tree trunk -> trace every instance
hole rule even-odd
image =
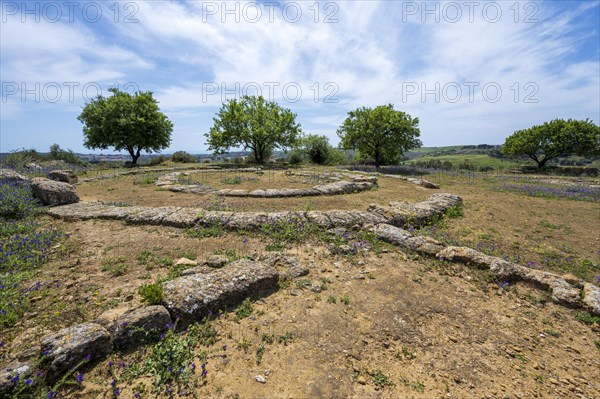
[[[128,148],[128,151],[130,155],[132,158],[132,165],[136,165],[137,163],[137,161],[141,154],[141,148],[138,147],[136,152],[135,153],[133,148]]]
[[[262,164],[262,154],[259,150],[257,145],[256,147],[253,148],[254,156],[256,162],[260,164]]]
[[[536,160],[538,167],[538,169],[542,169],[547,161],[549,160],[549,158],[545,158],[541,160]]]
[[[380,168],[380,153],[379,149],[375,149],[374,158],[376,170]]]

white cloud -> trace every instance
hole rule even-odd
[[[222,7],[223,2],[138,2],[137,23],[97,24],[3,24],[3,37],[12,37],[2,42],[2,80],[78,82],[136,81],[142,90],[153,89],[162,109],[177,120],[175,135],[180,130],[183,137],[175,140],[178,145],[195,129],[191,124],[217,110],[223,99],[222,84],[231,89],[237,83],[240,87],[255,81],[267,96],[267,82],[277,82],[275,100],[297,112],[305,130],[317,131],[328,130],[331,138],[349,110],[359,107],[393,103],[400,109],[420,118],[425,144],[464,142],[499,142],[514,130],[557,117],[591,118],[598,121],[600,75],[597,52],[586,54],[582,46],[598,38],[598,28],[582,29],[581,22],[598,13],[598,3],[586,2],[567,7],[548,2],[519,4],[538,4],[535,23],[522,23],[527,11],[520,9],[519,21],[515,24],[513,2],[496,2],[503,7],[503,17],[496,24],[484,21],[479,7],[472,24],[465,9],[459,23],[421,21],[421,15],[405,16],[404,2],[319,2],[319,22],[315,22],[314,2],[301,2],[302,18],[294,24],[282,16],[283,3],[274,11],[275,19],[269,22],[267,7],[262,7],[263,16],[257,23],[233,22],[234,15],[226,15],[228,23],[221,23],[222,12],[211,15],[206,7]],[[422,99],[422,88],[434,89],[437,82],[441,90],[446,85],[460,85],[462,96],[455,104],[442,96],[437,103],[431,93]],[[293,82],[302,87],[302,98],[293,104],[283,97],[282,86]],[[503,96],[496,102],[487,101],[480,91],[486,83],[499,85]],[[2,111],[2,118],[18,115],[14,104]],[[466,81],[478,83],[471,102]],[[405,90],[413,81],[420,90],[407,97]],[[336,103],[322,102],[337,87]],[[336,23],[323,23],[323,17],[335,12]],[[220,87],[217,93],[206,93],[207,88],[214,89],[213,83]],[[528,94],[538,103],[523,102]],[[242,10],[250,3],[240,2],[237,9]],[[326,82],[336,83],[326,90]],[[316,87],[320,93],[315,103]],[[203,125],[212,123],[209,116]]]

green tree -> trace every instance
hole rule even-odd
[[[233,99],[224,104],[214,118],[214,125],[205,135],[209,149],[217,153],[227,152],[230,147],[241,147],[245,150],[250,149],[256,162],[263,163],[267,160],[267,156],[275,148],[285,149],[295,144],[301,132],[300,124],[295,121],[296,115],[288,109],[280,107],[277,103],[268,101],[261,96],[243,96],[240,100]]]
[[[299,142],[298,148],[303,157],[312,163],[322,165],[327,164],[329,165],[338,163],[345,158],[343,152],[330,145],[329,140],[326,135],[319,135],[309,134],[301,139]]]
[[[389,104],[373,108],[362,107],[348,113],[348,117],[336,132],[341,139],[341,145],[343,149],[354,149],[358,151],[359,156],[372,158],[377,168],[381,165],[397,163],[404,152],[410,149],[420,147],[423,143],[417,138],[421,135],[418,126],[419,120],[403,112],[394,110],[393,105]]]
[[[84,146],[91,149],[97,148],[106,149],[110,146],[114,147],[116,151],[127,150],[132,158],[132,164],[136,164],[142,150],[148,153],[158,152],[170,145],[173,125],[167,117],[159,110],[158,103],[153,97],[151,92],[137,92],[133,95],[113,88],[108,90],[114,95],[107,97],[99,96],[86,104],[78,119],[84,125],[83,130],[85,139]]]
[[[516,131],[506,139],[502,149],[503,154],[509,156],[527,156],[537,163],[538,168],[542,168],[551,159],[564,155],[595,156],[600,155],[600,127],[588,120],[556,119],[541,125],[533,126],[527,129]]]

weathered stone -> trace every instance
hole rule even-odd
[[[242,259],[231,263],[225,268],[217,269],[211,273],[190,275],[177,278],[163,284],[164,302],[166,307],[174,318],[180,317],[183,324],[196,320],[200,320],[211,312],[215,313],[222,309],[238,304],[247,297],[259,297],[277,291],[279,274],[275,269],[264,264],[246,259]]]
[[[581,300],[581,290],[573,286],[561,278],[554,278],[550,285],[552,290],[552,300],[557,303],[572,307],[579,307]]]
[[[10,183],[24,183],[28,181],[29,180],[25,177],[14,171],[10,169],[0,169],[0,180],[7,181]]]
[[[114,343],[117,348],[130,348],[142,343],[150,338],[149,333],[156,333],[156,335],[164,331],[171,326],[172,321],[169,313],[163,306],[157,305],[152,306],[145,306],[131,309],[123,313],[116,321],[116,328],[114,334]]]
[[[258,257],[257,260],[267,265],[275,268],[282,273],[280,274],[287,278],[296,278],[308,275],[309,274],[309,270],[301,265],[300,261],[297,257],[285,255],[279,252],[268,252]]]
[[[378,224],[373,230],[374,234],[380,239],[395,245],[429,255],[433,256],[437,253],[443,250],[444,246],[439,242],[428,237],[419,237],[413,236],[405,230],[388,224]]]
[[[325,213],[331,222],[335,226],[343,226],[350,227],[360,221],[359,219],[352,211],[332,210],[330,211],[326,211]]]
[[[438,189],[441,187],[437,184],[433,183],[426,180],[421,180],[420,185],[423,187],[431,189]]]
[[[9,392],[15,388],[17,384],[19,379],[25,378],[31,371],[32,367],[32,363],[26,362],[16,361],[1,367],[0,370],[0,396],[8,398],[9,396]]]
[[[184,266],[193,267],[198,265],[198,263],[194,260],[193,260],[186,258],[180,258],[175,262],[175,266]]]
[[[70,204],[78,202],[79,198],[77,195],[73,186],[67,183],[54,181],[49,179],[41,178],[33,178],[31,184],[31,186],[34,197],[38,199],[43,205],[59,205]]]
[[[91,359],[103,357],[111,352],[113,348],[113,343],[110,333],[103,327],[94,323],[84,323],[62,329],[42,339],[41,344],[42,354],[45,360],[49,365],[48,377],[51,379],[56,379],[87,358]]]
[[[259,189],[257,189],[250,192],[249,192],[248,196],[253,197],[261,198],[265,197],[265,190]]]
[[[214,269],[210,267],[202,265],[203,266],[198,266],[187,269],[184,270],[179,273],[179,276],[187,276],[195,274],[202,274],[211,273],[215,270]]]
[[[482,253],[471,248],[465,247],[461,247],[449,246],[437,253],[436,257],[442,260],[457,262],[474,265],[483,269],[488,269],[493,259],[489,256]]]
[[[585,283],[583,290],[583,298],[582,302],[585,308],[591,313],[596,316],[600,316],[600,287],[594,285],[589,283]]]
[[[207,266],[208,266],[212,268],[220,268],[224,266],[228,263],[228,259],[226,256],[222,255],[210,255],[203,263]]]
[[[38,171],[42,171],[43,169],[44,168],[40,165],[36,163],[29,163],[25,165],[26,168],[30,170]]]
[[[118,318],[125,312],[129,309],[126,304],[120,304],[122,305],[115,308],[109,309],[91,321],[91,323],[99,324],[107,330],[110,331],[114,331],[116,324]]]
[[[165,224],[164,220],[179,209],[175,207],[157,207],[153,208],[145,207],[129,207],[127,214],[122,218],[127,222],[133,224],[143,224],[160,225]]]
[[[73,171],[69,170],[53,170],[55,171],[50,171],[48,174],[48,178],[52,180],[63,182],[70,184],[74,184],[78,182],[78,178]]]
[[[199,221],[199,209],[195,208],[180,208],[165,216],[162,222],[163,225],[181,228],[192,227]]]
[[[514,264],[503,259],[494,257],[490,257],[489,269],[493,274],[497,276],[502,280],[509,281],[507,280],[512,280],[518,277],[521,271],[522,266]]]
[[[455,195],[443,193],[431,195],[426,201],[413,204],[405,202],[391,202],[387,207],[374,204],[369,206],[368,211],[372,213],[378,214],[388,219],[388,223],[398,227],[402,227],[409,225],[418,227],[429,223],[436,218],[442,217],[445,211],[451,207],[462,203],[462,199]]]
[[[330,228],[333,224],[332,222],[327,215],[327,213],[319,211],[310,211],[304,213],[305,218],[311,223],[313,223],[325,228]]]

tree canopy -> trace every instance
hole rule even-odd
[[[348,113],[348,117],[336,132],[341,139],[341,146],[345,149],[354,149],[358,151],[360,156],[371,158],[377,168],[381,165],[397,163],[404,152],[410,149],[420,147],[423,143],[417,138],[421,135],[418,126],[419,120],[403,112],[394,110],[393,105],[389,104],[371,108],[362,107]]]
[[[536,162],[539,168],[543,168],[546,163],[551,159],[564,155],[595,156],[600,155],[600,127],[589,120],[556,119],[541,125],[536,125],[526,129],[516,131],[506,139],[502,149],[503,154],[509,156],[527,156]]]
[[[254,158],[258,163],[265,163],[268,154],[272,153],[274,148],[279,148],[283,150],[292,146],[296,143],[301,132],[300,124],[295,121],[296,115],[291,110],[281,107],[276,102],[267,101],[261,96],[243,96],[240,100],[233,99],[224,104],[213,119],[214,123],[209,132],[205,134],[210,149],[216,153],[222,153],[228,151],[232,147],[241,147],[245,150],[249,149],[253,152]]]
[[[330,145],[329,140],[326,135],[320,135],[310,134],[298,140],[298,146],[293,150],[298,152],[301,158],[315,164],[322,165],[329,165],[342,163],[345,159],[344,153],[340,150]]]
[[[109,97],[99,96],[86,104],[78,118],[83,124],[83,130],[85,139],[84,146],[91,149],[97,148],[106,150],[110,145],[118,151],[126,149],[132,158],[132,164],[136,164],[142,150],[148,153],[158,152],[170,145],[173,125],[165,115],[159,110],[158,103],[153,97],[152,92],[137,92],[133,95],[116,89],[108,89],[113,95]]]

